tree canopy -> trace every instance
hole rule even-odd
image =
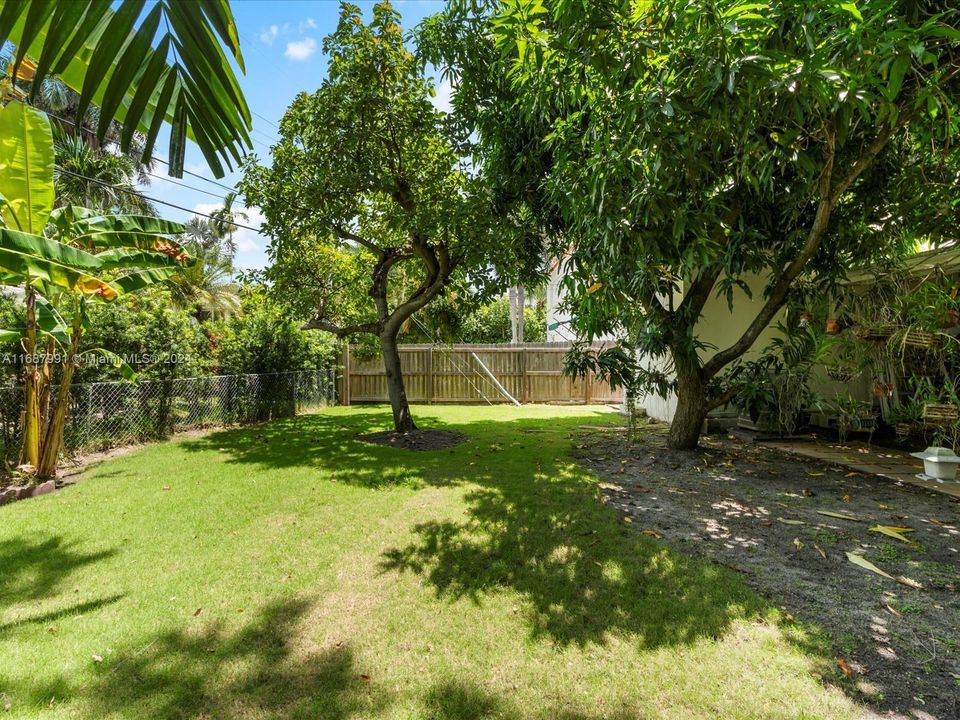
[[[273,165],[247,164],[241,188],[248,204],[261,206],[266,220],[262,229],[271,237],[269,279],[291,308],[310,319],[307,326],[345,337],[365,332],[381,340],[397,430],[415,428],[409,415],[396,348],[397,334],[410,317],[442,293],[455,274],[470,268],[482,273],[491,240],[489,204],[482,182],[470,172],[465,159],[457,151],[441,113],[430,102],[435,92],[420,60],[406,48],[397,12],[386,1],[376,4],[370,24],[364,24],[359,7],[342,3],[338,27],[323,43],[331,62],[326,79],[316,92],[299,94],[280,122],[280,140],[273,150]]]
[[[902,252],[920,241],[954,236],[960,228],[956,196],[960,20],[953,3],[905,0],[829,1],[815,4],[794,0],[763,2],[687,0],[593,3],[515,0],[493,11],[487,26],[527,126],[548,125],[529,152],[549,159],[536,181],[546,200],[559,212],[561,231],[552,234],[555,252],[566,256],[567,286],[576,329],[587,339],[611,331],[663,365],[652,370],[628,365],[629,355],[613,349],[624,379],[636,378],[641,391],[678,392],[678,409],[670,438],[675,447],[695,445],[705,413],[731,399],[737,362],[802,285],[828,291],[851,266]],[[697,336],[705,302],[716,293],[732,299],[735,287],[748,292],[748,277],[762,278],[763,300],[744,333],[726,348],[706,348]],[[584,356],[577,362],[605,366],[602,358]],[[506,134],[495,124],[487,132]]]

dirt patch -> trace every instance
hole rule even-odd
[[[701,449],[690,453],[666,451],[661,430],[650,429],[634,444],[612,433],[584,433],[574,451],[578,461],[601,477],[604,497],[636,530],[665,539],[682,551],[707,557],[741,572],[746,582],[797,618],[817,624],[829,633],[835,652],[851,672],[849,679],[838,663],[833,678],[875,708],[911,717],[960,718],[960,503],[946,495],[763,448],[731,437],[706,438]],[[869,529],[878,525],[910,528],[908,544]],[[850,562],[847,553],[857,553],[899,581],[883,577]]]
[[[391,447],[409,450],[427,451],[451,448],[465,441],[466,437],[460,433],[453,431],[434,429],[418,430],[407,433],[399,433],[392,431],[386,431],[355,435],[356,439],[365,442]]]

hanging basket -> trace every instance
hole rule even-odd
[[[910,438],[913,431],[913,427],[912,423],[906,422],[895,423],[894,429],[897,439],[901,441],[905,441]]]
[[[941,344],[942,340],[937,334],[920,330],[909,330],[905,333],[903,342],[905,346],[929,349],[937,347]]]
[[[922,417],[925,424],[932,425],[950,425],[956,422],[960,417],[960,408],[952,404],[926,404],[923,406]]]
[[[873,386],[873,393],[875,397],[882,398],[889,398],[893,396],[895,389],[895,384],[889,383],[875,382]]]
[[[847,367],[827,367],[827,374],[830,379],[839,382],[846,383],[854,377],[855,373]]]
[[[872,342],[885,342],[890,339],[897,329],[892,325],[883,325],[863,328],[857,333],[859,338],[865,341]]]

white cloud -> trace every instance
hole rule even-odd
[[[430,99],[437,110],[447,113],[451,112],[451,105],[452,87],[449,81],[445,79],[440,82],[435,91],[435,96]]]
[[[312,17],[307,19],[304,21],[299,23],[298,28],[299,33],[302,34],[309,29],[317,29],[317,25],[314,19]]]
[[[304,61],[311,57],[315,52],[317,48],[316,41],[312,38],[308,37],[301,40],[288,42],[286,46],[285,55],[290,61]]]
[[[260,41],[267,45],[272,45],[278,36],[279,32],[279,27],[274,24],[261,31],[260,36]]]

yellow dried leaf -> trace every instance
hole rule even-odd
[[[912,528],[877,525],[868,529],[869,531],[883,534],[906,543],[912,543],[909,538],[905,537],[903,533],[913,532]]]

